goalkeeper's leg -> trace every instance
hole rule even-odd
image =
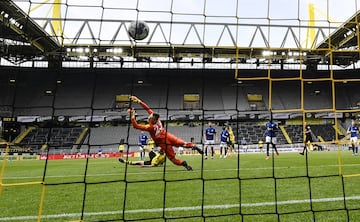
[[[180,166],[184,166],[188,171],[192,171],[193,170],[191,166],[189,164],[188,165],[186,161],[183,161],[179,159],[174,158],[176,157],[169,158],[169,157],[168,155],[169,160],[175,164],[176,165]]]
[[[184,166],[188,171],[192,171],[193,170],[191,166],[187,164],[187,162],[186,161],[182,161],[182,166]]]
[[[179,159],[177,159],[175,155],[176,155],[171,145],[167,145],[169,146],[164,146],[166,147],[165,150],[166,155],[168,159],[176,165],[180,166],[184,166],[188,171],[192,171],[192,167],[189,165],[188,165],[186,161],[183,161]]]
[[[194,143],[190,142],[188,142],[183,145],[185,148],[191,148],[192,150],[196,150],[198,153],[203,154],[204,154],[204,152],[201,148],[197,147]]]
[[[171,144],[173,146],[177,147],[192,148],[190,149],[195,150],[201,154],[203,154],[203,150],[197,147],[191,142],[186,142],[183,140],[177,137],[170,133],[167,133],[166,138],[166,144]]]

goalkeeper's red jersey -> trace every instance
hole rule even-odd
[[[166,131],[163,126],[160,120],[157,120],[156,123],[149,123],[144,125],[140,124],[138,124],[135,118],[132,118],[131,121],[134,128],[145,131],[149,132],[149,133],[151,137],[157,145],[164,149],[165,149],[166,144],[168,146],[177,146],[175,147],[183,146],[189,148],[187,147],[191,147],[194,145],[191,143],[187,143],[183,140]],[[141,101],[140,105],[150,114],[154,113],[153,112],[149,107],[148,105]]]
[[[150,123],[143,125],[137,123],[136,119],[132,118],[131,121],[134,128],[149,132],[149,133],[151,137],[154,141],[156,143],[160,142],[159,140],[166,137],[165,136],[166,132],[162,125],[161,121],[159,120],[154,124]],[[149,113],[147,114],[151,114],[154,112],[143,102],[140,103],[140,105]]]

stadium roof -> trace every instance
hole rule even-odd
[[[128,25],[132,20],[102,19],[83,19],[67,18],[67,22],[76,21],[79,25],[76,34],[64,41],[65,36],[57,36],[49,33],[49,28],[53,28],[51,24],[55,18],[37,18],[44,23],[41,27],[36,18],[32,18],[11,0],[2,0],[0,4],[0,51],[1,57],[15,64],[40,58],[49,61],[55,61],[55,66],[60,61],[66,61],[76,60],[80,57],[85,57],[90,60],[107,61],[114,57],[123,58],[127,57],[135,59],[126,61],[139,62],[150,61],[155,57],[168,58],[168,62],[179,62],[184,58],[201,58],[200,62],[212,62],[216,59],[223,59],[224,63],[245,62],[253,58],[258,62],[266,64],[292,58],[296,60],[301,60],[303,64],[324,62],[329,60],[329,51],[335,50],[332,56],[334,63],[341,66],[347,66],[359,60],[357,49],[357,30],[358,12],[338,28],[321,26],[311,27],[317,30],[317,39],[321,38],[320,34],[324,35],[324,39],[317,47],[309,49],[303,47],[296,33],[298,29],[306,29],[310,27],[298,25],[252,24],[235,22],[231,23],[171,21],[146,21],[151,27],[149,35],[144,41],[135,41],[126,34],[125,39],[117,39],[122,31],[127,33]],[[90,23],[107,23],[113,27],[111,39],[101,40]],[[182,39],[170,41],[163,32],[169,27],[180,27],[185,34]],[[264,34],[270,28],[283,30],[280,35],[281,43],[274,47],[270,41],[270,37]],[[246,36],[249,40],[246,45],[239,45],[237,41],[238,32],[245,33],[251,26],[251,33]],[[205,26],[210,27],[208,33],[213,36],[213,41],[209,43],[200,37]],[[215,35],[211,33],[211,29],[219,30]],[[331,35],[327,37],[323,33],[328,33],[333,30]],[[84,33],[90,33],[87,37],[83,38]],[[228,44],[221,44],[225,38]],[[154,37],[162,37],[161,42]],[[195,40],[190,41],[189,37],[194,37]],[[256,40],[259,44],[255,44]]]
[[[41,53],[48,55],[57,51],[60,49],[60,44],[54,39],[49,36],[43,29],[15,4],[9,0],[0,1],[0,14],[1,27],[0,38],[11,40],[18,42],[28,43],[30,45],[20,45],[22,51],[18,52],[19,48],[15,45],[9,48],[9,53],[13,53],[18,54],[18,53],[34,55]],[[34,51],[32,48],[36,49],[38,51]]]
[[[357,35],[360,16],[360,11],[356,13],[338,28],[317,46],[317,49],[325,49],[330,48],[334,50],[359,49],[358,48],[358,35]]]
[[[359,28],[360,11],[357,11],[354,15],[345,22],[325,39],[315,48],[319,50],[327,49],[331,49],[334,54],[335,59],[338,63],[343,64],[349,64],[349,62],[358,61],[359,59],[359,42],[358,37],[359,31],[358,26]],[[325,55],[328,56],[329,52],[325,52]]]

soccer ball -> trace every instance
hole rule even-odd
[[[134,21],[129,24],[128,32],[129,36],[135,40],[141,40],[145,39],[148,36],[149,32],[149,28],[147,24],[143,21]]]

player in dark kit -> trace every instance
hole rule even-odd
[[[309,147],[313,144],[310,143],[313,143],[312,135],[312,131],[310,125],[308,125],[305,121],[305,124],[304,129],[305,127],[304,135],[305,133],[304,147],[302,152],[299,153],[302,155],[303,155],[309,150],[307,149],[311,150],[310,149]]]

